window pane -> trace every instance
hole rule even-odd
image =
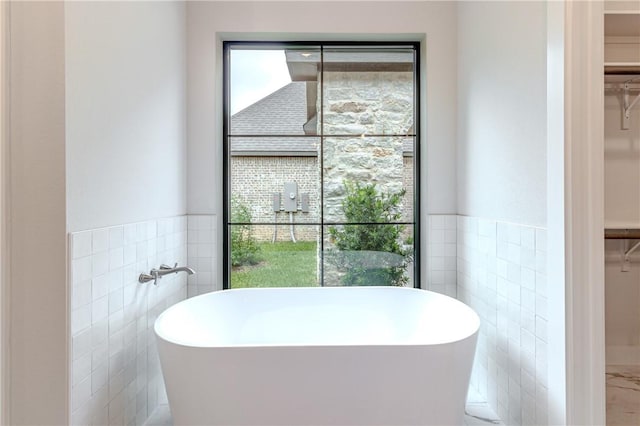
[[[296,234],[296,242],[291,241],[287,227],[281,225],[279,233],[282,237],[275,243],[271,243],[274,230],[272,226],[250,226],[230,225],[229,230],[231,250],[231,259],[230,288],[255,287],[305,287],[318,285],[318,260],[317,244],[319,232],[319,226],[295,226]]]
[[[323,262],[324,286],[406,286],[413,287],[413,227],[404,225],[383,224],[379,225],[343,225],[325,226]]]
[[[320,52],[318,48],[292,47],[276,50],[230,50],[230,135],[317,135],[317,93]]]
[[[390,137],[330,137],[324,137],[323,152],[323,187],[324,223],[347,222],[413,222],[414,138]],[[374,210],[376,200],[394,203],[384,211]],[[352,205],[356,201],[361,203],[356,206]]]
[[[323,134],[328,135],[411,135],[415,133],[414,122],[414,50],[403,48],[360,48],[347,47],[325,49],[324,53],[322,102],[323,106]]]
[[[263,44],[225,43],[228,97],[225,140],[227,173],[225,177],[227,222],[226,227],[228,262],[225,272],[229,288],[244,287],[342,285],[413,285],[413,239],[415,218],[416,134],[415,49],[408,45],[352,45],[307,46],[283,43]]]

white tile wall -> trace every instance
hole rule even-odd
[[[481,326],[475,363],[472,375],[472,387],[484,396],[506,425],[547,425],[547,327],[546,256],[546,229],[536,228],[472,217],[458,216],[457,227],[457,297],[475,310],[481,318]]]
[[[217,259],[218,255],[217,238],[217,221],[215,215],[188,215],[188,264],[198,272],[194,275],[188,277],[188,296],[190,297],[209,292],[222,289],[222,284],[216,280],[217,272]]]
[[[80,232],[70,234],[72,365],[72,424],[142,424],[159,403],[167,403],[152,327],[157,315],[169,306],[184,298],[220,289],[222,285],[216,282],[217,232],[215,215],[192,215]],[[483,396],[506,424],[547,425],[547,388],[546,235],[544,229],[457,215],[431,215],[429,219],[428,262],[428,289],[459,298],[477,311],[482,322],[471,386]],[[198,273],[187,278],[184,274],[164,277],[158,286],[138,284],[137,275],[163,263],[176,263],[193,267]]]
[[[70,242],[71,332],[72,336],[71,359],[71,421],[73,425],[142,425],[158,404],[166,401],[153,327],[154,321],[163,310],[187,296],[186,274],[167,275],[160,280],[158,285],[138,283],[138,275],[164,263],[185,265],[187,260],[187,217],[181,216],[73,233],[69,234]]]
[[[451,296],[456,298],[457,262],[456,254],[457,250],[456,241],[457,215],[430,215],[429,218],[427,255],[427,284],[426,289]]]

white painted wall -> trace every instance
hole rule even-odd
[[[458,213],[464,215],[482,217],[536,226],[546,226],[546,4],[542,2],[460,2],[458,6],[458,170]]]
[[[66,271],[65,148],[64,33],[64,5],[60,2],[16,2],[11,4],[11,35],[10,100],[11,104],[10,189],[10,314],[10,408],[10,425],[66,424],[68,417],[68,323]]]
[[[67,181],[68,231],[75,231],[178,215],[186,214],[186,33],[185,4],[181,2],[65,2],[66,115],[67,135]]]
[[[11,38],[10,99],[10,266],[10,376],[10,424],[67,424],[69,420],[69,291],[67,285],[67,232],[78,230],[186,214],[186,6],[181,2],[17,2],[10,7]]]
[[[640,2],[637,0],[604,0],[604,11],[640,11]]]
[[[424,224],[427,214],[456,213],[456,159],[455,155],[456,103],[456,5],[451,2],[262,2],[192,2],[188,6],[189,122],[188,126],[189,156],[188,212],[192,214],[218,214],[221,218],[222,156],[221,93],[222,89],[221,54],[222,40],[319,40],[387,40],[391,39],[422,40],[426,36],[426,56],[423,60],[422,88],[423,92],[422,121],[425,137],[422,141],[422,182],[426,195]]]
[[[457,177],[458,210],[467,229],[458,228],[458,297],[475,306],[486,321],[479,337],[478,364],[475,368],[472,384],[484,395],[506,424],[548,424],[549,419],[555,419],[558,404],[557,383],[549,380],[549,352],[562,356],[562,352],[549,349],[556,317],[548,308],[551,297],[557,298],[556,294],[548,291],[547,268],[547,136],[547,4],[543,2],[482,2],[458,2],[458,116]],[[561,176],[556,185],[563,186]],[[533,226],[537,228],[532,240]]]
[[[640,360],[636,357],[629,359],[626,354],[633,353],[640,354],[640,258],[637,254],[632,257],[633,260],[629,272],[621,272],[621,259],[622,241],[607,241],[606,247],[607,261],[605,266],[606,324],[606,342],[608,350],[608,364],[638,364]]]

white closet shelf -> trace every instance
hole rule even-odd
[[[608,219],[605,222],[605,229],[640,229],[640,222],[636,221],[620,221]]]
[[[604,65],[606,67],[639,67],[636,71],[640,72],[640,62],[605,62]]]
[[[604,68],[605,74],[636,74],[640,75],[640,9],[635,9],[605,11],[604,18],[605,54],[605,58]]]
[[[605,74],[640,74],[640,62],[604,62],[604,68]]]

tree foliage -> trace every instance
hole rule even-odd
[[[231,205],[231,222],[240,224],[231,226],[231,260],[232,266],[253,265],[259,263],[259,247],[253,235],[250,223],[252,222],[252,215],[249,207],[240,200],[236,198],[232,198]]]
[[[412,261],[412,251],[401,246],[401,235],[405,226],[392,223],[401,220],[400,206],[406,190],[394,193],[379,192],[375,184],[367,184],[344,182],[346,194],[341,208],[349,225],[331,226],[328,231],[336,249],[329,253],[327,260],[343,272],[342,283],[348,286],[364,286],[387,285],[401,286],[407,284],[406,266]]]

